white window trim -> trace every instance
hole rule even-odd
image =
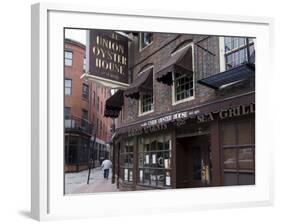
[[[187,98],[177,101],[175,99],[175,91],[174,76],[175,74],[173,70],[172,74],[173,84],[171,88],[172,88],[172,106],[173,106],[186,102],[190,101],[195,99],[196,88],[195,79],[195,75],[193,72],[193,96],[191,96]],[[194,60],[194,43],[189,43],[171,54],[171,56],[172,56],[177,53],[183,50],[188,47],[192,47],[192,63],[193,71],[195,71]]]
[[[225,46],[224,41],[225,43],[225,38],[223,37],[219,37],[219,51],[220,67],[220,72],[224,72],[226,69],[225,52]]]
[[[138,108],[139,108],[138,112],[138,116],[140,117],[154,112],[154,93],[152,97],[153,98],[152,109],[148,111],[144,112],[141,112],[142,107],[141,109],[142,104],[141,106],[142,99],[141,95],[138,101],[138,105],[139,103]]]
[[[141,95],[138,101],[138,115],[139,117],[142,116],[149,114],[153,112],[154,112],[154,101],[155,103],[154,98],[154,93],[153,96],[153,100],[152,109],[148,111],[142,113],[141,110]],[[152,65],[146,68],[137,75],[138,76],[139,76],[146,71],[150,69],[153,69],[154,67],[154,65]],[[154,78],[154,71],[153,73],[153,80]]]
[[[71,67],[73,66],[73,51],[71,50],[66,50],[68,49],[64,50],[64,66]],[[65,57],[65,53],[71,53],[71,58],[72,59],[68,58]],[[71,61],[71,65],[66,65],[65,62],[66,59],[68,60],[72,60]]]
[[[139,35],[139,41],[138,39],[139,43],[139,52],[143,51],[145,49],[153,43],[153,40],[147,45],[144,47],[140,46],[142,45],[141,42],[141,33],[145,33],[144,32],[140,32]],[[147,33],[149,33],[148,31]]]

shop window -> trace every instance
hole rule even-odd
[[[148,137],[144,138],[144,137],[139,138],[138,167],[138,185],[144,185],[148,186],[161,188],[166,187],[171,187],[171,137],[167,135],[161,135],[158,137]]]
[[[88,159],[89,153],[90,143],[90,139],[88,138],[82,138],[81,141],[81,147],[80,145],[81,149],[79,151],[79,161],[83,163],[86,163],[87,162],[89,158]]]
[[[255,183],[255,142],[254,137],[252,133],[255,132],[254,125],[254,119],[248,119],[250,120],[239,121],[230,123],[226,123],[222,124],[222,137],[223,135],[222,143],[223,155],[224,177],[224,185],[247,185]]]
[[[247,41],[246,43],[247,38],[243,37],[226,37],[224,38],[224,42],[225,60],[226,70],[233,68],[247,62],[248,55],[247,54]],[[249,42],[249,49],[250,55],[253,53],[254,49],[254,45],[253,38],[248,38]]]
[[[72,80],[70,79],[65,79],[65,94],[66,96],[70,96],[71,95],[72,85]]]
[[[145,95],[141,95],[140,98],[140,114],[149,113],[147,112],[152,112],[154,109],[153,99],[153,95],[151,94],[147,94]]]
[[[89,96],[89,86],[87,84],[83,83],[82,88],[82,98],[88,100]]]
[[[133,142],[131,141],[127,141],[122,145],[120,155],[120,172],[124,182],[133,182],[133,173],[134,155],[134,149]]]
[[[193,99],[194,95],[194,78],[192,74],[190,75],[177,73],[173,73],[174,79],[173,77],[174,82],[173,89],[174,96],[174,100],[172,101],[177,102],[184,101],[189,99]]]
[[[64,161],[68,164],[74,164],[78,162],[78,154],[79,141],[79,137],[75,136],[66,136],[65,139],[65,155],[66,161]]]
[[[145,32],[143,32],[139,34],[139,49],[141,50],[151,44],[153,40],[153,33]]]
[[[64,54],[64,62],[65,66],[72,66],[73,54],[71,51],[65,51]]]

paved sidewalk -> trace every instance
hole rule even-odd
[[[119,190],[116,188],[116,184],[111,184],[112,171],[110,169],[109,178],[104,180],[103,176],[103,172],[100,167],[91,170],[89,185],[87,183],[88,174],[88,170],[82,171],[78,173],[67,173],[65,176],[65,193],[68,194],[88,193],[107,192],[115,192]]]

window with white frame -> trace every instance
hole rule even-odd
[[[71,94],[72,84],[72,80],[70,79],[65,79],[65,94],[66,96],[70,96]]]
[[[236,67],[242,64],[247,62],[248,58],[247,45],[247,38],[248,40],[249,51],[250,57],[254,50],[254,45],[253,38],[239,37],[225,37],[224,40],[225,61],[225,66],[226,70]]]
[[[153,39],[153,33],[145,32],[143,32],[139,34],[139,48],[140,50],[144,48],[150,44],[152,43]]]
[[[64,58],[65,66],[72,66],[73,54],[73,52],[69,51],[65,51],[64,54]]]
[[[173,74],[174,84],[174,102],[176,102],[184,100],[194,96],[194,87],[193,74],[182,74],[174,72]]]
[[[153,109],[153,95],[151,94],[142,94],[140,97],[140,112],[141,114],[144,113],[148,112],[153,111],[154,107]]]

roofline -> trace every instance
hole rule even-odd
[[[65,38],[64,42],[65,40],[65,43],[72,44],[73,44],[81,48],[86,49],[86,46],[80,42],[69,38]]]

